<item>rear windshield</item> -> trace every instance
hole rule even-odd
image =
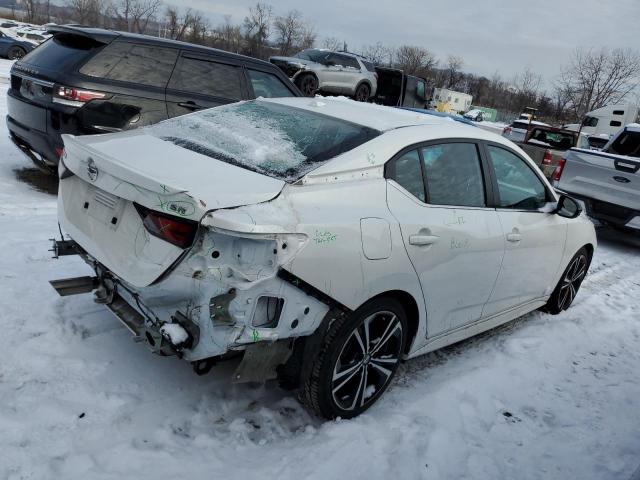
[[[368,71],[373,72],[375,72],[375,65],[371,62],[366,60],[362,60],[362,62]]]
[[[566,150],[574,146],[575,142],[575,138],[572,133],[564,132],[556,132],[550,131],[540,128],[533,128],[530,135],[528,142],[540,144],[558,150]]]
[[[379,135],[380,131],[314,112],[264,101],[257,100],[228,105],[201,111],[193,114],[177,117],[146,128],[148,133],[164,140],[221,161],[276,178],[291,182],[297,180],[326,161],[358,146]]]
[[[608,149],[609,154],[610,153],[635,157],[640,157],[640,132],[627,130],[618,136],[618,138],[612,143]]]
[[[58,34],[44,42],[25,56],[22,60],[22,62],[48,70],[59,71],[64,71],[69,69],[88,58],[92,53],[103,45],[103,44],[82,36],[63,34]]]
[[[529,126],[528,122],[520,122],[516,121],[511,124],[511,126],[512,128],[521,129],[527,130]]]

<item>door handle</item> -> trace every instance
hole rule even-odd
[[[412,245],[421,246],[430,245],[437,242],[439,238],[438,236],[428,235],[416,235],[409,235],[409,243]]]
[[[515,243],[520,242],[522,238],[522,235],[518,233],[508,233],[506,237],[507,241]]]
[[[180,102],[179,101],[178,106],[192,110],[197,110],[207,108],[192,101],[188,101],[186,102]]]

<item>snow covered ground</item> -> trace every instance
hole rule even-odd
[[[60,299],[47,280],[91,273],[77,258],[51,260],[48,239],[57,232],[55,197],[17,178],[37,179],[26,159],[10,144],[3,122],[0,128],[0,312],[0,479],[224,479],[390,479],[629,479],[640,461],[640,238],[600,230],[600,247],[574,307],[557,318],[536,312],[481,337],[404,364],[395,383],[376,406],[355,420],[324,423],[308,415],[294,400],[271,384],[260,387],[230,385],[229,375],[234,365],[222,365],[203,378],[192,373],[189,365],[174,358],[159,358],[131,340],[129,333],[102,306],[94,304],[89,295]],[[7,85],[0,83],[0,115],[4,117]]]

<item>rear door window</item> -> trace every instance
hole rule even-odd
[[[170,89],[233,100],[239,100],[243,98],[242,91],[242,71],[240,67],[204,59],[183,56],[178,61],[169,83]]]
[[[289,97],[293,96],[292,91],[276,76],[272,74],[256,70],[248,69],[248,76],[254,92],[255,97],[263,97],[267,98],[278,97]]]
[[[80,69],[80,73],[89,76],[162,88],[166,86],[177,57],[177,50],[168,48],[135,44],[124,42],[113,42],[98,53]]]
[[[427,204],[475,207],[482,207],[486,206],[484,183],[479,153],[476,145],[472,143],[446,143],[426,147],[421,150],[427,193]]]

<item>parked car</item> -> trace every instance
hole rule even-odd
[[[376,66],[375,71],[377,75],[377,87],[375,96],[372,99],[374,103],[389,106],[404,107],[424,109],[428,106],[427,82],[422,78],[406,74],[400,69],[391,68]]]
[[[545,123],[533,120],[530,123],[529,120],[518,120],[514,120],[514,121],[503,129],[502,136],[511,140],[515,142],[523,142],[530,128],[537,126],[549,127],[549,125]]]
[[[377,89],[377,76],[374,64],[360,56],[345,52],[337,52],[321,49],[306,49],[292,57],[272,56],[269,61],[282,69],[300,89],[306,96],[313,96],[318,92],[323,93],[347,95],[359,101],[367,101],[370,97],[375,96]]]
[[[67,133],[77,135],[122,131],[153,123],[204,108],[257,97],[302,96],[299,91],[278,68],[267,62],[210,48],[171,40],[99,29],[70,26],[54,26],[48,31],[54,35],[11,68],[11,87],[8,92],[7,125],[13,142],[46,172],[55,172],[63,145],[61,135]]]
[[[559,163],[553,174],[552,179],[556,188],[583,201],[590,216],[606,224],[640,232],[640,124],[630,124],[618,132],[605,146],[601,151],[596,151],[581,149],[570,149]]]
[[[13,60],[19,59],[23,57],[34,48],[35,45],[31,42],[27,41],[11,36],[0,30],[0,56]]]
[[[472,109],[465,113],[464,113],[463,117],[475,122],[482,122],[484,119],[485,112],[481,110],[477,109]]]
[[[278,375],[283,385],[298,390],[305,405],[326,418],[353,417],[370,407],[388,387],[401,360],[441,348],[540,308],[556,314],[570,306],[588,268],[596,242],[593,226],[570,197],[558,196],[528,157],[509,141],[481,129],[427,115],[339,98],[255,100],[206,110],[133,131],[82,137],[65,135],[59,187],[59,222],[72,240],[57,241],[53,249],[61,254],[78,253],[93,270],[91,276],[53,281],[54,288],[64,295],[94,291],[96,300],[114,312],[135,335],[158,353],[180,355],[202,373],[231,352],[245,352],[232,378],[236,381],[263,381]]]
[[[28,27],[20,28],[15,30],[18,37],[32,41],[39,44],[50,38],[51,35],[44,31]]]

